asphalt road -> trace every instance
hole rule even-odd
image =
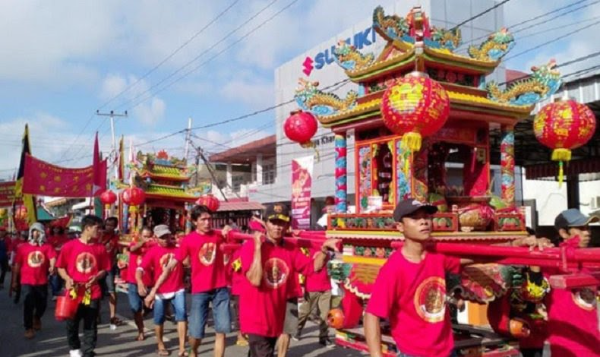
[[[0,290],[0,357],[25,356],[29,357],[38,356],[69,356],[64,322],[59,322],[54,319],[54,311],[55,303],[50,301],[45,315],[42,319],[42,330],[37,333],[34,339],[26,340],[23,336],[24,331],[22,319],[23,297],[17,306],[8,297],[8,289]],[[108,302],[104,301],[102,307],[102,322],[99,327],[96,352],[98,356],[156,356],[156,345],[153,332],[148,331],[146,340],[141,342],[135,341],[136,329],[129,312],[126,294],[119,293],[118,314],[126,323],[115,330],[110,330],[108,324]],[[364,356],[362,353],[337,347],[331,348],[323,348],[318,344],[317,327],[309,322],[303,332],[303,338],[297,342],[293,341],[287,356],[292,357],[339,357],[351,357]],[[165,339],[167,347],[171,352],[171,356],[177,356],[177,345],[176,326],[169,322],[165,322]],[[235,346],[236,336],[234,332],[227,336],[226,357],[241,357],[247,355],[248,348]],[[209,324],[207,336],[199,350],[201,356],[213,356],[212,349],[214,341],[214,332]],[[152,314],[145,318],[145,327],[153,329]],[[6,288],[11,279],[7,276]]]

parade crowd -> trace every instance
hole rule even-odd
[[[69,238],[58,228],[48,232],[42,224],[35,223],[17,239],[12,239],[2,230],[0,240],[1,286],[8,270],[12,270],[10,289],[16,302],[24,295],[23,316],[26,339],[34,339],[47,307],[49,284],[52,296],[67,295],[79,301],[75,316],[65,322],[70,357],[93,356],[96,345],[102,297],[108,298],[111,329],[123,324],[116,315],[117,293],[114,279],[120,270],[127,286],[128,300],[138,332],[136,340],[145,340],[144,315],[152,309],[158,356],[171,354],[163,339],[165,320],[169,314],[177,324],[178,356],[195,356],[204,338],[210,311],[215,332],[214,356],[223,356],[226,348],[225,336],[233,330],[238,330],[237,345],[249,346],[249,356],[285,356],[291,340],[299,338],[308,318],[318,311],[319,343],[324,346],[332,346],[326,322],[332,299],[330,278],[326,266],[340,248],[336,239],[325,239],[319,248],[300,249],[285,236],[289,233],[291,217],[285,204],[269,205],[261,220],[253,226],[253,237],[236,250],[221,249],[227,237],[237,227],[225,226],[219,231],[212,228],[212,212],[204,206],[194,206],[189,215],[195,229],[177,240],[167,225],[144,227],[137,238],[126,247],[129,257],[127,269],[121,271],[117,257],[120,250],[117,218],[103,220],[93,215],[83,216],[80,236]],[[398,349],[398,356],[457,356],[448,308],[433,316],[421,308],[426,303],[446,304],[446,273],[457,273],[471,260],[454,258],[428,250],[427,245],[432,233],[431,215],[437,211],[436,207],[410,199],[398,203],[393,216],[405,240],[403,246],[391,255],[381,269],[366,308],[363,322],[370,356],[381,356],[381,324],[387,322]],[[542,356],[545,341],[549,342],[553,356],[598,356],[600,352],[596,291],[552,289],[547,300],[547,329],[535,334],[535,343],[522,346],[523,356]],[[590,242],[589,224],[596,219],[570,208],[556,218],[555,226],[563,249],[586,248]],[[554,246],[548,239],[531,236],[509,243],[513,246],[528,246],[532,249]],[[551,272],[530,267],[532,280],[540,281]],[[83,340],[79,339],[79,329],[83,321]],[[299,309],[299,297],[304,300]]]

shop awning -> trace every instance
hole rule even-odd
[[[249,211],[262,210],[266,208],[260,203],[258,202],[225,202],[221,201],[218,212],[239,211]]]

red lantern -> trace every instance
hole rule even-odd
[[[317,131],[318,126],[316,118],[310,113],[300,110],[289,113],[292,114],[286,120],[284,124],[284,134],[292,141],[300,143],[304,147],[311,147],[312,145],[311,139]]]
[[[443,127],[449,115],[450,101],[445,89],[437,82],[429,78],[426,74],[419,72],[412,72],[399,80],[384,92],[381,104],[381,113],[385,126],[396,134],[403,135],[402,140],[403,145],[412,151],[418,151],[421,147],[422,137],[430,136]]]
[[[137,187],[132,187],[125,189],[122,194],[123,202],[128,205],[131,206],[138,206],[142,204],[145,200],[145,192],[141,189]]]
[[[219,208],[220,204],[219,200],[211,194],[207,194],[198,198],[196,202],[197,205],[201,205],[205,206],[212,212],[217,212],[218,208]]]
[[[113,191],[109,190],[105,190],[100,196],[100,200],[108,209],[108,207],[116,202],[117,198],[116,194]]]
[[[588,107],[573,100],[561,100],[556,102],[548,104],[541,109],[535,117],[533,125],[534,133],[538,141],[549,148],[553,149],[552,156],[552,161],[559,161],[559,185],[563,180],[563,161],[571,161],[571,150],[581,146],[588,142],[594,134],[596,127],[596,119],[593,113]]]

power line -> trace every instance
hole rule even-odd
[[[505,62],[509,60],[530,52],[563,39],[579,32],[583,30],[594,26],[598,24],[600,24],[600,20],[598,20],[598,21],[570,32],[568,33],[541,44],[529,49],[523,51],[509,57],[505,58]]]
[[[210,47],[202,52],[191,60],[155,84],[143,92],[135,96],[135,97],[120,104],[116,107],[119,108],[124,107],[147,94],[147,93],[151,93],[153,89],[159,86],[186,68],[190,66],[199,59],[206,55],[210,51],[230,37],[273,5],[277,0],[273,0],[240,25],[216,42]],[[130,109],[134,107],[155,95],[158,91],[149,97],[144,99],[136,104],[130,107]]]
[[[499,3],[468,19],[454,26],[450,31],[452,31],[464,25],[465,24],[470,22],[501,6],[512,0],[503,0],[503,1]]]
[[[102,109],[106,106],[138,84],[140,82],[146,78],[174,56],[189,44],[211,26],[215,23],[237,4],[241,0],[234,0],[231,4],[217,15],[208,23],[197,32],[193,35],[170,54],[148,71],[141,77],[121,91],[99,107],[98,109]]]
[[[283,8],[241,37],[222,50],[218,52],[214,55],[200,64],[160,89],[149,96],[139,101],[131,106],[131,108],[136,107],[147,100],[152,98],[155,95],[162,92],[174,84],[188,76],[230,49],[232,48],[240,42],[245,39],[268,23],[280,14],[286,10],[299,0],[293,0],[287,5]]]

